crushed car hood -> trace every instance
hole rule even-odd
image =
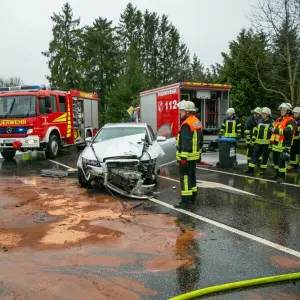
[[[105,141],[94,143],[93,147],[101,163],[105,158],[115,157],[124,157],[135,156],[139,159],[142,155],[143,149],[143,143],[142,139],[145,139],[145,134],[138,134],[134,135],[118,138],[112,139]],[[163,157],[164,152],[158,143],[154,143],[148,147],[147,151],[150,155],[151,159]],[[95,158],[91,147],[87,147],[82,153],[82,157],[94,160]],[[146,156],[147,161],[149,158],[149,156]]]

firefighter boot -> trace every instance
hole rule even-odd
[[[182,196],[182,197],[181,201],[177,204],[174,205],[175,208],[180,208],[182,209],[190,207],[191,203],[191,197],[187,196]]]
[[[261,169],[260,172],[261,177],[262,176],[266,173],[266,169]]]
[[[193,205],[196,201],[197,197],[197,192],[193,192],[193,194],[191,198],[191,202]]]
[[[284,183],[285,181],[285,177],[283,176],[279,176],[277,179],[277,183],[280,184]]]
[[[276,174],[271,178],[274,179],[278,179],[279,177],[279,170],[278,169],[274,170],[276,171]]]
[[[253,174],[254,172],[254,168],[249,166],[248,165],[248,169],[244,170],[244,173],[249,174]]]

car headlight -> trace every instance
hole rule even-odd
[[[93,166],[98,167],[100,166],[97,160],[94,160],[82,158],[82,162],[83,164]]]

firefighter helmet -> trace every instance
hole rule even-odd
[[[288,110],[292,110],[292,108],[291,104],[287,103],[282,103],[278,108],[278,110],[284,109]]]
[[[235,114],[235,109],[233,108],[228,108],[226,112],[227,115],[231,115]]]
[[[195,108],[195,104],[191,101],[181,100],[183,101],[180,101],[177,105],[177,107],[181,110],[187,111],[190,112],[195,112],[196,110]]]
[[[261,110],[261,112],[266,114],[270,116],[271,116],[271,110],[267,107],[263,107]]]
[[[256,107],[255,109],[250,112],[254,113],[259,114],[261,115],[262,113],[262,109],[260,107]]]
[[[295,107],[292,112],[295,113],[300,113],[300,107]]]

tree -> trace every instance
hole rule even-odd
[[[8,78],[0,77],[0,87],[7,87],[18,86],[23,85],[23,82],[21,78],[19,77],[10,77]]]
[[[103,88],[110,88],[114,85],[115,77],[119,74],[120,68],[120,53],[118,46],[117,38],[114,32],[114,27],[112,27],[112,22],[105,19],[99,18],[94,21],[93,26],[89,27],[90,26],[85,27],[82,36],[83,37],[82,54],[81,59],[84,70],[85,86],[89,89],[97,91]]]
[[[53,38],[50,43],[48,51],[41,53],[48,58],[48,65],[50,72],[50,76],[45,77],[49,80],[50,84],[65,89],[75,88],[80,89],[82,85],[80,53],[81,37],[81,31],[79,27],[80,23],[80,18],[74,19],[72,9],[68,3],[65,3],[62,8],[62,12],[57,14],[55,12],[51,18],[54,23],[52,30]]]
[[[239,34],[236,41],[231,41],[229,45],[229,54],[222,53],[224,63],[223,68],[217,67],[219,73],[219,82],[224,83],[229,83],[232,85],[231,98],[232,105],[237,111],[239,115],[247,116],[252,108],[256,106],[266,105],[269,100],[267,91],[262,87],[257,77],[257,70],[259,71],[261,78],[264,82],[268,82],[268,74],[269,67],[267,44],[264,35],[260,34],[255,34],[253,30],[249,30],[243,29]],[[255,59],[260,61],[259,65],[257,65]]]
[[[81,53],[81,57],[83,72],[82,74],[84,79],[83,87],[85,90],[97,92],[99,95],[103,89],[105,91],[104,95],[111,89],[113,88],[117,77],[120,71],[120,53],[116,35],[114,31],[116,29],[112,26],[112,22],[106,19],[99,18],[94,21],[93,26],[87,26],[83,29],[82,38],[83,41]],[[99,108],[100,112],[100,122],[103,123],[107,105],[106,102],[106,98],[105,96],[100,99]]]
[[[194,54],[191,66],[191,73],[192,71],[191,77],[191,81],[198,82],[204,82],[206,79],[205,73],[205,69],[203,65],[198,58],[196,54]]]
[[[144,71],[147,78],[147,82],[148,88],[153,88],[159,85],[160,82],[158,70],[158,59],[159,51],[158,38],[159,18],[157,13],[152,13],[146,10],[143,16],[144,19],[143,24],[143,44],[144,42],[143,49],[142,57],[143,67]]]
[[[133,41],[129,48],[126,52],[126,56],[125,72],[123,75],[119,76],[116,82],[115,88],[107,93],[107,104],[105,122],[118,122],[122,119],[124,121],[128,119],[128,115],[127,110],[131,105],[134,106],[138,104],[138,100],[139,94],[142,90],[146,88],[146,78],[141,65],[138,58],[138,51],[137,46]]]
[[[289,102],[294,106],[297,102],[297,87],[299,75],[299,59],[300,61],[299,48],[300,44],[298,38],[300,26],[299,10],[299,0],[259,0],[252,14],[252,18],[253,24],[267,35],[270,41],[270,49],[274,55],[274,64],[281,69],[277,72],[273,72],[273,75],[277,76],[279,75],[284,76],[280,79],[281,83],[279,86],[269,86],[262,80],[258,71],[258,78],[263,88],[267,91],[280,96],[282,100]],[[286,72],[282,72],[284,67]],[[278,79],[274,81],[278,83]]]

